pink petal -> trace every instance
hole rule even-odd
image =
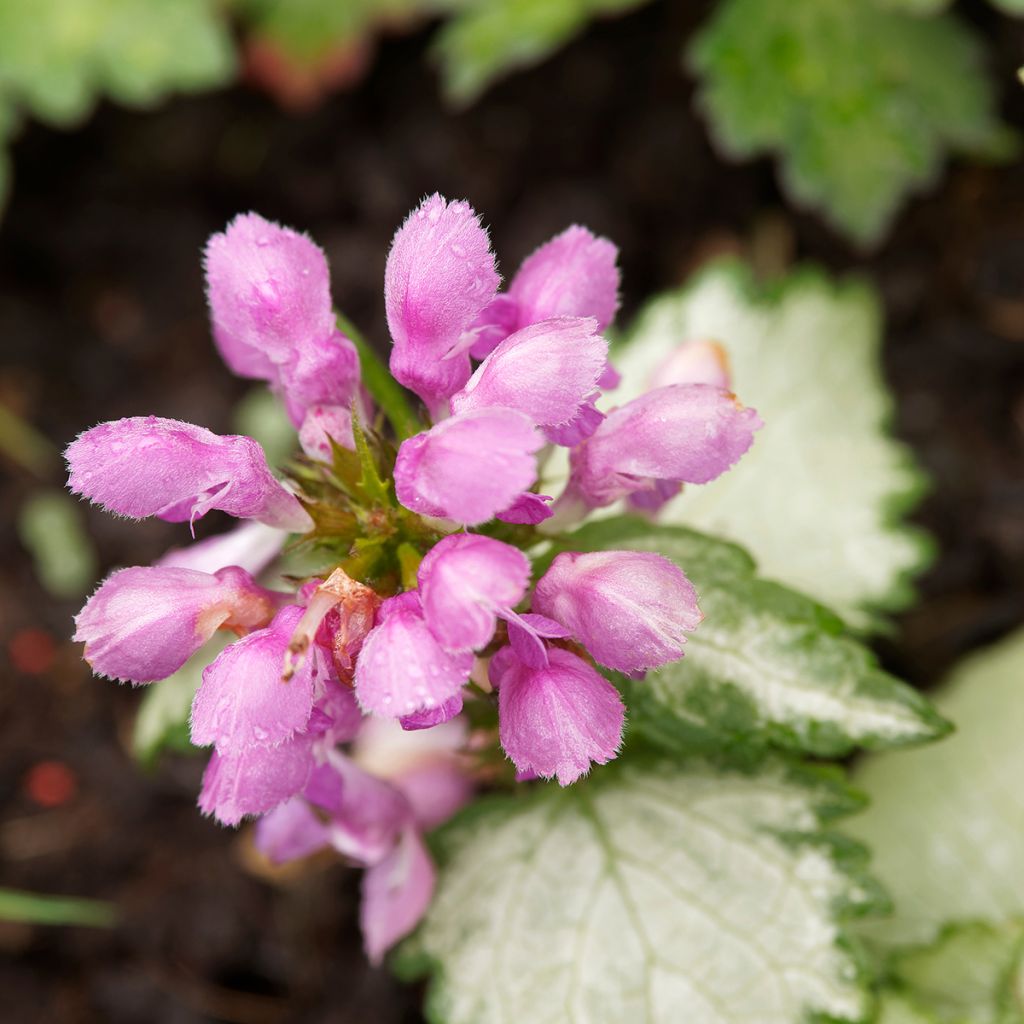
[[[269,627],[250,634],[225,649],[204,671],[202,683],[194,699],[191,718],[191,740],[197,746],[215,745],[220,754],[231,755],[253,746],[279,744],[305,729],[312,713],[314,697],[314,674],[318,659],[307,658],[288,682],[283,681],[284,660],[290,639],[303,610],[296,606],[289,606],[280,612]]]
[[[375,865],[388,855],[406,824],[412,821],[412,809],[404,796],[394,785],[366,772],[345,755],[336,751],[331,753],[329,763],[318,769],[306,791],[306,798],[329,813],[328,830],[330,844],[343,855],[363,865]],[[334,792],[325,792],[325,787],[334,785]],[[332,784],[329,778],[333,772],[336,781]]]
[[[617,690],[583,660],[563,649],[551,648],[548,653],[549,666],[539,669],[532,668],[513,658],[505,659],[499,685],[499,732],[502,746],[520,772],[534,772],[542,778],[555,777],[560,785],[569,785],[588,772],[591,763],[603,764],[615,757],[621,742],[625,710]]]
[[[313,405],[308,410],[302,423],[299,435],[300,445],[307,456],[329,464],[333,463],[334,456],[330,438],[341,447],[354,451],[355,447],[351,414],[350,409],[342,406],[320,405]]]
[[[611,412],[590,438],[572,453],[572,484],[590,505],[606,505],[632,492],[649,487],[651,479],[704,484],[728,470],[753,444],[753,434],[762,424],[754,410],[742,407],[731,393],[719,388],[697,384],[668,386],[649,392]]]
[[[512,524],[535,525],[551,517],[553,513],[548,506],[552,500],[551,496],[537,494],[533,492],[523,492],[513,502],[510,506],[503,511],[496,514],[498,520]]]
[[[250,213],[236,217],[223,233],[212,235],[204,252],[207,288],[215,339],[227,365],[238,375],[262,379],[274,379],[275,367],[292,360],[297,346],[308,340],[325,338],[335,330],[327,262],[323,252],[306,236]]]
[[[151,416],[129,418],[102,424],[81,434],[66,450],[71,490],[105,506],[108,510],[134,518],[156,516],[173,522],[194,521],[211,509],[219,509],[239,518],[252,518],[281,529],[306,532],[313,524],[299,503],[271,474],[262,449],[253,439],[242,436],[219,436],[203,428],[183,422]]]
[[[406,507],[421,514],[450,519],[469,526],[482,524],[507,507],[534,482],[536,475],[535,453],[544,443],[526,415],[509,409],[482,409],[445,420],[426,432],[405,441],[400,448],[394,475],[398,499]]]
[[[243,629],[258,628],[272,619],[278,597],[258,586],[247,573],[237,568],[223,569],[215,575],[189,569],[153,566],[124,569],[107,577],[76,618],[75,640],[86,642],[84,657],[98,674],[137,683],[163,679],[177,671],[222,625]]]
[[[225,825],[236,825],[246,816],[265,813],[301,791],[305,785],[314,764],[310,743],[306,737],[301,736],[276,746],[252,746],[226,756],[214,751],[207,765],[198,804],[203,813],[213,815]]]
[[[395,776],[392,781],[403,793],[412,807],[416,822],[422,829],[432,829],[444,823],[471,800],[474,787],[464,767],[453,757],[436,756],[431,758],[425,758],[415,767]]]
[[[467,681],[473,664],[472,652],[449,654],[440,646],[425,622],[416,592],[410,592],[385,601],[380,610],[379,623],[366,638],[356,663],[355,689],[358,700],[365,711],[393,718],[398,718],[442,705],[457,693]]]
[[[509,294],[518,304],[520,326],[555,316],[594,317],[601,332],[612,322],[618,307],[620,277],[617,265],[618,248],[607,239],[595,236],[584,227],[573,225],[537,249],[524,261],[509,288]]]
[[[256,848],[274,863],[280,864],[308,856],[329,846],[327,828],[305,800],[300,797],[294,797],[265,814],[257,821],[254,836]]]
[[[524,598],[531,574],[530,560],[518,549],[488,537],[468,534],[454,534],[442,539],[425,556],[417,573],[424,618],[431,631],[444,648],[451,650],[481,649],[490,641],[495,629],[497,615],[504,610],[513,608]]]
[[[432,407],[455,392],[469,376],[469,359],[465,354],[443,366],[442,361],[496,293],[499,280],[486,231],[468,202],[449,202],[435,193],[412,212],[395,235],[385,270],[385,304],[388,323],[394,346],[391,358],[392,373],[400,382],[418,394]]]
[[[600,664],[630,674],[659,666],[682,657],[686,634],[693,631],[702,620],[695,590],[679,566],[656,553],[629,551],[601,551],[586,553],[560,553],[534,589],[533,608],[564,625]]]
[[[542,615],[533,613],[507,616],[508,634],[510,645],[517,658],[526,665],[533,668],[544,668],[549,662],[546,646],[543,639],[563,638],[569,635],[569,631],[559,623]]]
[[[426,709],[401,717],[399,721],[402,729],[406,731],[416,731],[435,727],[448,721],[460,714],[463,708],[463,699],[461,693],[458,693],[433,709]]]
[[[408,827],[390,855],[364,873],[360,921],[366,953],[371,963],[380,964],[386,952],[401,939],[412,932],[427,910],[434,890],[436,871],[425,846],[415,827]]]
[[[571,448],[575,447],[591,436],[605,419],[604,414],[597,409],[595,403],[600,394],[595,393],[579,407],[575,415],[568,423],[544,427],[544,434],[547,440],[558,445]]]
[[[270,380],[272,388],[282,396],[290,418],[296,427],[301,427],[309,407],[320,405],[338,406],[348,409],[352,401],[359,393],[360,371],[358,355],[353,343],[339,331],[333,330],[328,335],[309,339],[297,347],[291,360],[278,368],[276,377]]]
[[[227,566],[239,566],[255,576],[261,573],[279,554],[288,536],[285,531],[253,521],[241,524],[225,532],[191,544],[185,547],[170,550],[157,561],[157,566],[186,568],[211,573]]]
[[[539,426],[567,424],[578,416],[581,407],[593,394],[607,361],[608,343],[598,334],[596,320],[583,318],[562,317],[541,321],[516,332],[500,343],[478,368],[463,390],[452,396],[451,407],[455,414],[491,407],[517,408]]]

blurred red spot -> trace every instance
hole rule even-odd
[[[40,761],[29,769],[24,780],[24,789],[31,800],[41,807],[51,808],[60,806],[72,798],[78,789],[75,775],[68,766],[58,760]]]
[[[9,660],[17,670],[29,675],[39,675],[48,671],[53,665],[56,654],[55,644],[49,633],[40,629],[29,628],[20,631],[13,636],[8,645]]]

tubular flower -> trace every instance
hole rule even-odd
[[[614,245],[575,225],[533,252],[502,294],[488,235],[470,205],[432,194],[400,226],[386,261],[384,291],[393,381],[350,327],[358,347],[337,329],[325,255],[307,236],[250,214],[236,218],[206,246],[205,266],[214,342],[235,373],[267,382],[298,429],[300,449],[278,480],[256,441],[169,419],[135,416],[88,429],[67,447],[70,489],[120,515],[194,525],[213,509],[245,521],[232,530],[171,550],[157,565],[114,571],[76,617],[76,636],[95,672],[133,683],[156,681],[205,656],[203,646],[219,628],[235,636],[206,666],[190,712],[191,741],[211,749],[198,800],[200,809],[228,826],[257,816],[257,846],[277,862],[329,848],[365,870],[361,920],[367,953],[375,962],[421,918],[433,892],[434,868],[422,836],[468,801],[478,777],[495,784],[517,780],[554,779],[567,786],[619,751],[626,711],[618,691],[596,665],[633,676],[681,657],[686,636],[702,620],[695,593],[682,570],[657,554],[627,551],[572,552],[572,535],[549,538],[559,524],[622,499],[651,515],[685,483],[705,483],[732,467],[749,447],[761,420],[730,393],[715,352],[691,350],[661,369],[655,390],[610,410],[604,393],[618,382],[602,333],[616,314],[620,284]],[[271,570],[285,545],[302,550],[304,569],[276,567],[283,591],[265,589],[253,576]],[[544,475],[551,447],[568,448],[569,481],[560,495]],[[556,545],[548,570],[534,582],[531,557],[544,555],[544,542]]]

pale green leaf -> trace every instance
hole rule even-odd
[[[748,776],[641,758],[601,769],[589,780],[562,791],[553,785],[534,787],[527,796],[486,799],[460,816],[438,836],[441,870],[437,890],[423,927],[402,950],[398,966],[405,975],[434,971],[426,1012],[435,1024],[727,1024],[792,1024],[811,1011],[839,1020],[859,1020],[866,1008],[857,963],[841,931],[841,918],[871,908],[873,888],[861,875],[861,851],[817,832],[823,807],[835,799],[834,789],[795,779],[777,765]]]
[[[722,0],[688,51],[689,63],[702,79],[699,98],[720,148],[737,159],[770,152],[779,155],[781,182],[795,202],[820,210],[835,225],[860,242],[877,241],[907,195],[933,182],[949,150],[996,156],[1012,149],[1009,132],[995,114],[992,84],[983,67],[982,50],[972,30],[949,14],[922,17],[868,0]]]
[[[917,1008],[943,1024],[1016,1024],[1023,1019],[1024,1005],[1020,974],[1024,927],[1018,920],[997,925],[974,922],[948,928],[933,945],[904,953],[895,958],[891,966],[890,987],[903,992]]]
[[[649,0],[448,0],[456,10],[450,21],[440,30],[436,43],[436,52],[442,67],[445,91],[451,100],[461,103],[471,102],[497,79],[512,71],[539,63],[583,30],[594,17],[625,12]]]
[[[163,750],[185,751],[192,750],[189,737],[189,720],[193,698],[201,683],[203,671],[233,638],[228,633],[220,632],[171,677],[146,685],[135,721],[132,736],[132,749],[137,760],[151,765]]]
[[[620,681],[627,694],[631,726],[672,749],[723,746],[752,750],[769,744],[822,756],[841,756],[855,747],[883,748],[925,741],[944,734],[948,726],[921,695],[879,668],[873,652],[847,632],[840,620],[821,605],[782,586],[758,578],[753,561],[741,549],[687,529],[654,526],[640,519],[613,519],[596,522],[558,541],[565,550],[632,549],[655,551],[677,562],[697,589],[704,620],[686,641],[685,656],[636,682]]]
[[[895,610],[911,602],[912,592],[906,579],[922,567],[931,551],[919,532],[901,523],[902,514],[918,499],[925,481],[906,448],[892,439],[887,428],[893,406],[880,371],[881,313],[876,295],[865,283],[836,283],[814,270],[798,271],[773,288],[758,287],[743,264],[723,263],[704,271],[685,289],[656,298],[639,314],[614,358],[625,379],[612,398],[617,404],[646,390],[656,369],[684,340],[717,339],[729,353],[736,395],[759,412],[766,426],[757,433],[753,447],[733,469],[706,486],[689,488],[662,513],[662,521],[681,523],[734,540],[750,550],[764,574],[820,600],[856,627],[869,627],[875,610]]]
[[[885,991],[878,1000],[874,1024],[940,1024],[936,1018],[919,1007],[908,997],[900,993],[892,991]]]
[[[91,540],[84,528],[78,502],[65,492],[54,490],[38,491],[27,499],[18,512],[17,526],[20,539],[32,556],[36,576],[48,592],[59,598],[75,598],[85,594],[95,579],[97,568],[95,551]]]
[[[232,427],[236,432],[253,438],[260,444],[271,466],[280,465],[295,454],[298,444],[297,431],[288,416],[281,399],[263,387],[254,387],[235,406],[232,416]]]
[[[230,37],[213,0],[53,0],[41,4],[30,0],[13,0],[0,5],[0,93],[28,106],[39,118],[65,125],[86,115],[99,95],[107,94],[125,103],[149,105],[168,92],[204,89],[226,81],[234,65]]]
[[[947,921],[981,919],[996,922],[1024,915],[1024,742],[1024,631],[966,661],[935,698],[939,710],[954,723],[957,731],[942,743],[915,753],[875,756],[861,765],[855,781],[871,798],[870,810],[850,823],[850,830],[873,849],[875,870],[895,901],[896,916],[869,929],[872,938],[886,945],[930,942]]]

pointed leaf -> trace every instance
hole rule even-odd
[[[892,896],[897,910],[893,918],[867,930],[871,938],[884,945],[930,942],[947,921],[981,919],[996,922],[1024,915],[1024,789],[1020,784],[1024,769],[1024,630],[966,661],[936,696],[937,707],[956,725],[956,732],[940,744],[912,754],[879,756],[864,762],[855,781],[871,798],[870,810],[850,823],[850,830],[873,848],[874,868]]]
[[[422,929],[401,951],[399,970],[408,975],[434,970],[426,1011],[435,1024],[480,1024],[485,1021],[594,1024],[728,1024],[791,1024],[813,1011],[837,1020],[860,1020],[866,1007],[856,965],[838,922],[847,914],[867,910],[869,889],[858,876],[863,852],[817,832],[823,809],[837,797],[832,787],[798,780],[776,765],[750,775],[723,773],[706,766],[635,759],[604,769],[573,787],[536,786],[526,797],[493,798],[468,810],[437,836],[441,863],[437,893]]]
[[[655,551],[677,562],[694,584],[705,619],[686,641],[684,658],[650,673],[640,682],[623,681],[632,727],[674,749],[701,745],[761,748],[768,743],[821,756],[842,756],[856,747],[883,748],[925,741],[942,735],[949,727],[922,696],[879,668],[872,651],[849,634],[833,613],[804,596],[758,577],[752,560],[740,548],[680,527],[653,527],[644,520],[621,518],[596,522],[558,541],[563,550],[633,549]]]

